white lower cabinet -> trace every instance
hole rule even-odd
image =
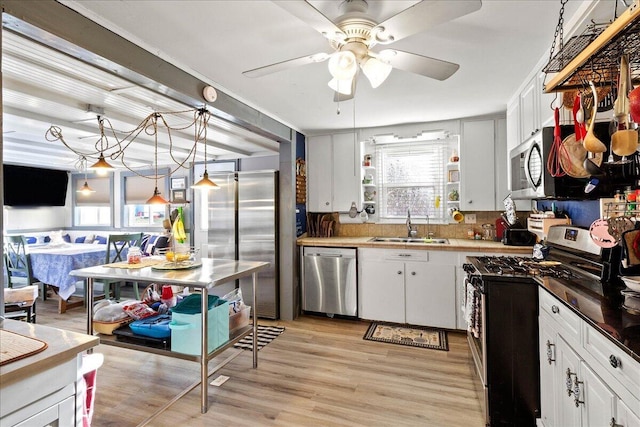
[[[589,350],[584,345],[584,337],[594,333],[600,333],[580,318],[580,335],[576,337],[574,324],[567,324],[567,316],[559,316],[561,310],[571,310],[556,299],[558,309],[549,312],[544,306],[553,296],[541,287],[540,292],[539,342],[540,347],[541,417],[538,424],[547,427],[570,427],[577,426],[592,427],[609,426],[640,427],[640,396],[633,395],[625,385],[612,376],[599,363],[594,363]],[[613,343],[602,341],[600,350],[604,353],[615,352],[617,347]],[[640,366],[630,365],[627,372],[637,372],[633,368],[640,369]],[[631,378],[633,382],[640,378]]]
[[[455,257],[450,257],[451,253],[419,250],[402,250],[362,248],[358,250],[359,272],[359,312],[361,317],[366,319],[454,329],[456,324],[455,301]]]

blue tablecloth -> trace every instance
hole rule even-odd
[[[54,246],[48,245],[29,247],[28,251],[31,255],[32,272],[35,278],[44,283],[58,287],[59,289],[58,293],[60,297],[66,300],[76,291],[75,283],[80,279],[69,275],[72,270],[104,264],[106,260],[106,245],[102,244],[68,244]]]

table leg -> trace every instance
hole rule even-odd
[[[253,340],[252,344],[253,356],[253,369],[257,368],[258,362],[258,354],[257,319],[257,274],[255,271],[252,275],[252,280],[253,298],[252,302],[253,306],[253,315],[252,319],[253,323]]]
[[[85,282],[86,293],[87,297],[87,305],[86,303],[87,311],[87,334],[93,335],[93,303],[92,305],[93,297],[93,282],[94,282],[93,278],[87,278]]]
[[[201,413],[205,414],[208,410],[208,326],[208,289],[204,287],[201,294],[201,322],[202,326],[201,333],[201,358],[200,362],[201,366]]]

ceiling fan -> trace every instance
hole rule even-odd
[[[399,69],[439,80],[446,80],[460,68],[457,64],[395,49],[381,49],[375,47],[387,45],[440,24],[479,10],[481,6],[481,0],[423,0],[379,23],[367,13],[369,5],[366,0],[344,0],[339,5],[341,14],[333,22],[306,0],[286,0],[274,2],[315,29],[328,39],[334,51],[329,53],[323,52],[272,64],[243,72],[247,77],[258,77],[299,66],[329,60],[329,68],[332,78],[328,84],[335,92],[334,101],[341,101],[353,98],[360,68],[374,89],[384,82],[393,68]]]

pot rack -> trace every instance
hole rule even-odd
[[[544,93],[569,91],[583,88],[585,81],[592,80],[599,86],[608,86],[615,83],[620,60],[623,53],[629,55],[629,62],[632,79],[636,82],[640,80],[640,0],[634,0],[633,4],[608,26],[592,25],[582,34],[571,38],[543,69],[545,73],[557,73],[544,87]]]

